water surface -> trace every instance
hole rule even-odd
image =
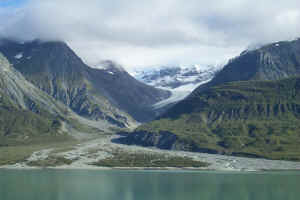
[[[300,172],[287,171],[283,172],[255,172],[251,173],[213,172],[155,171],[120,171],[74,170],[0,170],[0,199],[3,200],[170,200],[274,200],[298,200],[300,197]]]

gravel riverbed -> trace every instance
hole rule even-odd
[[[277,170],[300,170],[300,162],[282,161],[261,159],[237,157],[203,153],[198,153],[179,151],[172,151],[153,148],[148,148],[137,146],[130,146],[121,144],[113,143],[112,140],[122,136],[113,135],[115,136],[106,136],[78,144],[70,150],[64,152],[54,153],[55,149],[45,149],[41,151],[35,152],[24,162],[13,165],[5,166],[0,167],[1,168],[21,169],[28,168],[33,168],[26,164],[26,162],[44,160],[49,156],[57,156],[65,158],[73,162],[69,165],[63,165],[50,168],[71,169],[110,169],[112,168],[99,167],[91,165],[91,163],[110,157],[117,153],[126,153],[149,154],[156,154],[173,157],[171,156],[187,157],[199,161],[205,162],[210,164],[209,166],[201,169],[202,170],[221,170],[240,171]],[[187,169],[194,169],[192,168],[184,168]]]

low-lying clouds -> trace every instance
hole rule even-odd
[[[266,0],[262,1],[256,0],[234,0],[222,1],[214,0],[206,1],[192,0],[188,1],[178,0],[129,0],[112,0],[108,1],[96,0],[30,0],[22,8],[0,9],[0,17],[7,19],[0,22],[0,36],[15,38],[21,40],[31,40],[37,38],[45,40],[63,40],[69,43],[74,50],[88,63],[94,64],[103,59],[112,59],[128,67],[173,64],[190,64],[194,63],[205,64],[215,64],[236,55],[249,45],[284,40],[292,39],[300,36],[300,5],[297,0],[281,1]]]

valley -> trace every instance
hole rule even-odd
[[[220,65],[211,65],[207,66],[195,65],[166,66],[159,67],[155,67],[148,69],[137,70],[133,70],[129,73],[138,80],[144,83],[154,87],[170,91],[173,94],[168,98],[158,102],[153,105],[154,109],[159,109],[165,107],[169,107],[174,104],[182,100],[190,94],[193,90],[202,85],[208,82],[221,70],[223,66],[219,64]]]
[[[297,40],[280,47],[272,44],[257,50],[242,53],[239,57],[232,60],[224,67],[210,67],[202,69],[198,66],[167,68],[135,74],[136,80],[119,65],[111,61],[104,61],[95,68],[85,65],[81,60],[65,43],[36,41],[20,44],[10,41],[5,41],[0,48],[4,55],[1,59],[1,77],[1,116],[11,116],[2,120],[0,150],[0,165],[5,168],[32,168],[93,169],[169,169],[218,170],[271,170],[300,169],[299,162],[300,154],[297,147],[300,140],[298,132],[299,77],[289,77],[282,67],[282,60],[276,58],[283,53],[288,60],[291,56],[285,52],[296,55],[297,51],[284,49],[299,45]],[[258,73],[266,74],[264,67],[282,69],[272,79],[270,75],[257,75],[253,72],[247,77],[239,76],[228,78],[226,74],[229,69],[248,66],[235,63],[245,62],[256,63],[255,58],[262,58],[256,67]],[[297,71],[298,59],[289,64],[290,69]],[[269,57],[251,56],[258,53],[268,54],[264,51],[270,51]],[[276,61],[270,60],[275,53]],[[284,48],[278,52],[274,48]]]
[[[164,149],[211,153],[250,157],[285,160],[300,161],[300,152],[298,146],[300,139],[299,130],[299,95],[300,39],[296,40],[269,44],[257,49],[243,52],[237,57],[229,61],[219,73],[210,81],[198,87],[187,97],[169,109],[154,121],[142,125],[121,142],[125,144],[135,144],[148,147],[153,146]]]
[[[72,0],[0,0],[0,96],[0,200],[193,200],[299,200],[300,150],[300,5],[298,0],[280,1],[208,1],[152,0],[114,1],[96,0],[92,1]]]
[[[11,165],[2,165],[0,168],[19,169],[33,169],[43,167],[61,169],[93,169],[97,170],[118,169],[149,169],[172,170],[170,169],[201,170],[251,171],[270,170],[300,170],[300,162],[279,161],[271,160],[248,158],[230,156],[201,153],[196,153],[181,151],[162,150],[155,148],[148,148],[137,146],[129,146],[111,142],[111,140],[119,138],[120,136],[111,135],[113,136],[102,136],[86,142],[66,143],[58,146],[36,151],[27,157],[24,161]],[[209,166],[199,167],[192,167],[188,165],[180,167],[161,166],[155,167],[145,167],[125,166],[121,167],[116,163],[112,163],[111,167],[100,166],[95,166],[93,163],[112,157],[117,154],[118,155],[128,155],[157,156],[169,159],[175,157],[175,158],[190,159],[197,162],[207,163]],[[52,162],[54,161],[48,158],[63,158],[64,162]]]

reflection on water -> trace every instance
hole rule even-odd
[[[66,170],[0,170],[0,199],[3,200],[170,200],[168,199],[177,200],[295,200],[299,199],[300,193],[300,172],[275,172],[253,173],[204,172],[168,172],[146,171],[110,171]]]

